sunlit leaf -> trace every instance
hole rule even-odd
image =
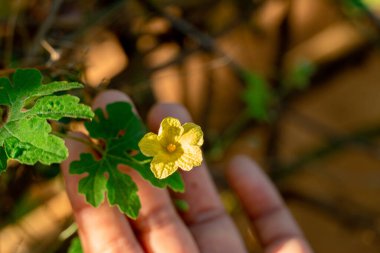
[[[83,251],[80,239],[78,238],[80,237],[76,237],[72,239],[71,242],[70,246],[67,252],[68,253],[83,253]]]
[[[93,113],[89,107],[78,103],[79,99],[70,95],[55,96],[57,95],[50,95],[56,92],[82,87],[80,83],[55,82],[48,84],[42,84],[42,75],[37,69],[20,69],[15,72],[12,83],[8,78],[0,78],[0,104],[6,107],[5,113],[6,119],[3,123],[0,129],[0,146],[5,154],[0,155],[2,167],[4,163],[4,157],[17,160],[22,163],[31,165],[40,162],[44,164],[58,163],[66,159],[68,155],[67,149],[64,144],[63,140],[58,137],[51,134],[51,128],[47,120],[58,120],[64,117],[89,119],[93,117]]]
[[[0,174],[6,170],[7,166],[7,162],[8,158],[6,154],[4,149],[1,146],[0,149]]]
[[[70,166],[70,173],[77,174],[81,174],[85,173],[88,174],[79,181],[79,192],[85,195],[87,202],[94,206],[98,206],[103,202],[106,195],[111,205],[116,205],[120,210],[131,218],[136,219],[141,205],[137,193],[138,189],[130,176],[120,171],[117,165],[124,164],[138,171],[143,178],[147,180],[153,185],[157,187],[169,187],[175,191],[184,191],[184,185],[180,175],[176,173],[164,180],[160,180],[155,178],[149,167],[149,162],[148,158],[139,153],[138,143],[146,131],[145,127],[140,120],[133,112],[130,104],[123,102],[117,102],[106,106],[106,114],[99,109],[95,111],[95,116],[94,120],[85,124],[87,129],[92,137],[98,139],[105,146],[100,158],[96,159],[92,154],[82,154],[79,161],[72,162]]]

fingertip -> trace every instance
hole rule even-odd
[[[275,191],[274,186],[271,181],[260,167],[254,160],[247,156],[243,155],[237,155],[231,159],[227,166],[226,171],[226,176],[228,181],[231,186],[238,194],[242,194],[247,191],[263,192],[267,192],[274,196]]]
[[[226,175],[228,179],[233,180],[238,178],[245,177],[248,175],[254,174],[261,173],[260,170],[261,171],[257,163],[249,157],[245,155],[235,155],[230,161],[226,169]]]
[[[190,113],[188,111],[183,105],[177,104],[160,103],[161,104],[159,104],[154,105],[148,114],[147,120],[149,128],[153,131],[157,131],[163,118],[168,117],[174,117],[180,120],[182,124],[186,122],[188,122],[192,120]]]
[[[117,90],[108,90],[100,93],[94,98],[92,107],[94,110],[98,108],[103,108],[103,110],[106,106],[108,104],[119,101],[123,101],[131,103],[133,106],[133,102],[132,100],[129,96],[122,92]]]
[[[266,248],[266,252],[271,253],[281,252],[282,253],[295,253],[293,252],[302,253],[312,253],[313,251],[308,243],[303,236],[293,236],[295,237],[286,238],[275,243]]]

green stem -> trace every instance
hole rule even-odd
[[[123,158],[119,156],[116,156],[109,154],[106,155],[110,158],[113,158],[120,161],[121,162],[126,165],[131,165],[131,162],[137,163],[143,165],[147,163],[151,162],[151,159],[149,159],[142,161],[137,160],[131,156],[132,155],[126,154],[126,157],[128,158]]]
[[[142,165],[149,163],[153,160],[151,159],[149,159],[141,161],[137,160],[133,157],[129,155],[128,155],[130,159],[134,162],[138,163]]]
[[[56,132],[52,132],[52,134],[62,138],[66,138],[74,140],[82,143],[90,147],[98,152],[102,155],[104,155],[105,151],[100,147],[96,145],[90,141],[83,138],[77,137],[72,135],[68,135],[63,133]],[[143,165],[151,162],[151,159],[144,160],[142,161],[137,160],[132,156],[128,154],[125,155],[130,159],[130,161]],[[120,157],[114,156],[110,155],[112,154],[107,154],[108,157],[113,157],[124,162],[127,162],[128,164],[128,160]]]
[[[95,150],[101,154],[104,154],[104,150],[100,147],[88,140],[78,137],[71,135],[66,134],[57,132],[53,132],[51,133],[57,136],[63,138],[67,138],[76,141],[80,142],[90,147]]]
[[[152,159],[148,159],[141,161],[137,160],[132,156],[129,154],[125,152],[124,152],[126,156],[127,157],[133,162],[138,163],[142,165],[149,163],[153,160]]]

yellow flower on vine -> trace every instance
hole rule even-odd
[[[183,170],[188,171],[197,166],[201,165],[202,159],[202,152],[200,147],[203,143],[203,133],[200,127],[193,123],[185,123],[183,126],[177,118],[168,117],[162,120],[159,130],[158,135],[150,132],[143,137],[138,144],[141,151],[145,156],[153,157],[150,167],[156,178],[163,179],[174,173],[179,167]]]

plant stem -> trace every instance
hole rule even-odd
[[[276,181],[279,181],[285,178],[306,167],[310,163],[342,150],[342,148],[349,146],[363,147],[367,149],[370,146],[372,151],[374,147],[378,148],[377,144],[373,141],[380,136],[380,126],[377,126],[370,129],[366,129],[343,136],[331,138],[327,144],[320,147],[316,149],[306,153],[301,157],[293,162],[286,165],[279,165],[270,172],[271,178]]]
[[[100,147],[92,142],[83,138],[75,136],[57,132],[51,132],[55,135],[59,137],[64,138],[72,139],[72,140],[80,142],[90,147],[95,150],[100,154],[103,155],[105,154],[105,150],[104,150]],[[151,162],[151,159],[147,159],[142,161],[137,160],[132,156],[131,155],[126,153],[126,157],[131,160],[130,161],[143,165]],[[128,160],[121,157],[110,155],[112,154],[107,154],[108,157],[113,157],[124,162],[129,162]]]
[[[60,8],[64,1],[65,0],[56,0],[52,2],[52,6],[48,16],[45,21],[46,22],[43,22],[38,31],[37,34],[34,39],[31,47],[30,48],[25,61],[25,65],[29,65],[35,60],[34,58],[38,52],[38,51],[41,47],[41,42],[44,38],[56,19],[57,14]]]
[[[132,156],[128,154],[126,155],[134,162],[138,163],[142,165],[149,163],[153,160],[151,159],[149,159],[141,161],[137,160]]]
[[[82,143],[90,147],[95,150],[101,154],[104,154],[104,150],[102,148],[90,141],[82,138],[71,135],[66,134],[57,132],[53,132],[51,133],[57,136],[62,138],[66,138],[74,140]]]

